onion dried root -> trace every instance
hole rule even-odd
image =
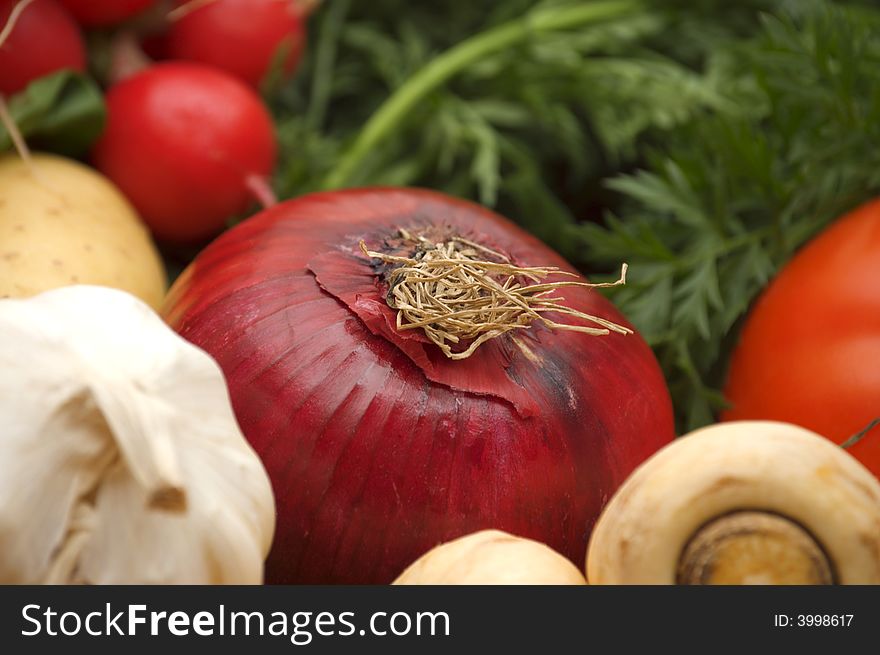
[[[366,256],[394,265],[386,277],[389,288],[386,301],[391,308],[397,310],[397,330],[420,329],[451,360],[467,359],[484,343],[511,331],[530,327],[535,320],[552,329],[576,331],[595,336],[603,336],[611,333],[632,334],[631,329],[600,317],[584,313],[562,304],[565,298],[553,294],[565,287],[599,288],[625,285],[627,265],[623,263],[620,278],[614,282],[593,284],[573,281],[542,282],[550,275],[577,277],[574,273],[562,271],[556,267],[526,267],[514,265],[505,255],[458,236],[438,242],[400,230],[402,238],[416,242],[413,257],[397,256],[369,250],[364,241],[360,241],[360,248]],[[555,313],[587,321],[599,327],[556,322],[547,317],[546,313]],[[470,342],[465,350],[454,350],[454,345]]]

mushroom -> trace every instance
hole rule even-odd
[[[585,585],[585,579],[572,562],[544,544],[496,530],[484,530],[459,538],[436,547],[424,555],[406,569],[392,584],[398,585]]]
[[[844,450],[819,435],[789,424],[763,421],[725,423],[698,430],[666,446],[638,468],[607,505],[592,534],[587,555],[587,579],[594,584],[880,584],[880,482]]]

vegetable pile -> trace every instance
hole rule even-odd
[[[450,6],[394,0],[0,0],[0,269],[1,393],[0,484],[33,477],[80,486],[60,500],[48,481],[45,494],[0,507],[0,582],[516,583],[859,583],[880,581],[880,376],[880,286],[880,9],[872,0],[669,0],[482,0]],[[165,550],[158,540],[170,519],[186,527]],[[144,549],[141,568],[128,561],[135,541]],[[21,381],[47,391],[20,397]],[[222,504],[225,519],[205,533]]]

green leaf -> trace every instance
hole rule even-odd
[[[440,87],[434,88],[392,126],[348,180],[349,185],[376,184],[388,179],[409,180],[411,184],[458,193],[504,210],[509,217],[524,224],[540,224],[527,193],[514,192],[507,175],[551,197],[548,207],[562,207],[569,220],[582,219],[584,206],[593,211],[604,191],[598,179],[612,166],[629,165],[641,156],[639,148],[646,136],[666,131],[704,110],[726,101],[723,77],[712,71],[706,73],[644,47],[649,38],[678,43],[693,37],[677,32],[680,6],[669,12],[655,3],[644,3],[646,7],[601,23],[533,34],[518,46],[475,59]],[[478,0],[458,6],[385,0],[359,3],[342,0],[326,3],[310,20],[311,44],[297,76],[269,99],[282,133],[292,124],[301,126],[303,113],[309,117],[302,139],[327,145],[320,151],[342,153],[349,149],[372,114],[417,71],[455,45],[526,14],[546,16],[552,6],[565,13],[583,11],[578,0]],[[315,178],[337,163],[325,158],[304,164],[313,151],[293,143],[281,150],[278,196],[294,196],[320,186]],[[555,248],[566,251],[576,262],[584,263],[569,230],[537,228]],[[753,14],[739,23],[756,24],[754,8],[777,0],[748,0],[748,10],[721,11],[725,24],[733,15]],[[526,152],[537,180],[527,180],[517,152]],[[720,25],[711,31],[718,42],[726,27]],[[712,11],[701,14],[699,20],[713,23]]]
[[[503,181],[503,190],[506,197],[518,207],[521,215],[520,222],[524,227],[543,240],[563,245],[557,249],[565,257],[572,260],[580,255],[577,241],[572,238],[576,224],[570,212],[552,191],[531,164],[521,160],[513,171],[507,174]]]
[[[10,114],[24,137],[32,147],[73,156],[81,154],[91,146],[103,130],[105,119],[105,108],[102,95],[96,83],[87,76],[72,71],[61,71],[33,81],[25,90],[10,98],[8,103]],[[13,144],[7,131],[0,125],[0,151],[10,149]]]
[[[693,193],[676,162],[668,161],[665,166],[668,177],[642,171],[631,177],[619,177],[608,182],[609,188],[627,195],[659,212],[667,212],[674,215],[683,222],[691,226],[700,226],[706,223],[706,217],[699,200]]]
[[[712,421],[724,403],[721,390],[738,331],[752,303],[772,277],[806,241],[852,207],[880,194],[880,43],[880,11],[863,6],[819,0],[803,0],[766,14],[760,34],[716,48],[705,68],[739,96],[738,107],[695,113],[690,120],[663,134],[641,169],[613,178],[607,185],[623,196],[623,205],[601,225],[583,229],[589,236],[585,254],[595,267],[626,259],[631,264],[631,287],[609,291],[624,313],[631,313],[654,347],[672,392],[679,430],[685,431]],[[650,294],[669,296],[671,308],[664,312]]]
[[[630,272],[626,291],[619,292],[615,298],[625,315],[636,327],[649,344],[655,345],[664,340],[669,328],[672,309],[674,305],[672,294],[673,290],[672,278],[668,275],[664,265],[657,265],[652,267],[642,266]],[[646,283],[642,280],[657,277],[657,283]]]
[[[699,336],[708,341],[711,337],[711,331],[709,323],[709,311],[722,305],[714,259],[705,259],[679,283],[677,290],[673,295],[675,302],[673,313],[673,324],[693,323]]]

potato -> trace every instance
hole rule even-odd
[[[83,164],[57,156],[36,154],[31,168],[14,154],[0,156],[0,297],[26,297],[54,288],[75,284],[88,284],[112,287],[130,292],[157,310],[164,297],[167,281],[162,262],[146,228],[125,198],[107,179]]]
[[[483,530],[435,547],[412,564],[394,581],[394,585],[586,585],[584,575],[566,558],[542,543],[514,536],[498,530]]]

